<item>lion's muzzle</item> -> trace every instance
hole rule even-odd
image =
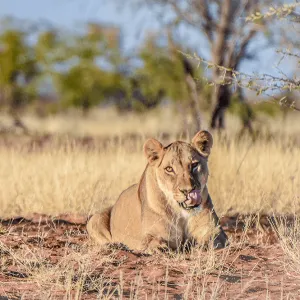
[[[202,202],[201,191],[199,190],[191,190],[187,195],[187,199],[184,201],[179,203],[179,205],[183,208],[187,210],[193,209],[199,207]]]

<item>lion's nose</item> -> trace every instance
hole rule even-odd
[[[186,197],[188,195],[189,191],[188,189],[180,189],[179,187],[179,191],[185,195]]]
[[[179,188],[179,191],[185,195],[185,196],[189,196],[187,195],[195,189],[197,188],[194,186],[193,187],[187,188]]]

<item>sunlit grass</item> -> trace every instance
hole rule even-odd
[[[176,114],[173,118],[169,111],[137,116],[128,115],[118,116],[111,109],[103,112],[93,112],[89,119],[83,121],[79,114],[73,118],[61,115],[42,121],[28,116],[24,119],[29,126],[40,133],[54,133],[61,138],[53,138],[41,146],[29,147],[28,143],[33,137],[13,136],[2,136],[10,141],[0,145],[0,202],[1,206],[0,217],[6,217],[30,214],[34,212],[52,215],[69,212],[91,214],[113,204],[121,192],[132,184],[138,182],[146,164],[142,149],[144,139],[150,135],[162,140],[162,133],[169,133],[164,143],[175,140],[180,127],[180,117]],[[237,119],[229,120],[229,132],[225,135],[214,134],[214,144],[209,162],[210,173],[209,188],[218,216],[238,213],[249,214],[279,214],[300,215],[300,148],[295,139],[299,130],[293,117],[283,127],[279,121],[270,121],[269,127],[272,134],[270,139],[259,138],[254,142],[251,138],[246,136],[240,140],[235,137],[239,127]],[[112,262],[118,249],[96,249],[87,244],[72,250],[66,246],[65,255],[59,259],[58,263],[49,265],[40,248],[33,249],[26,245],[17,251],[2,243],[0,249],[6,256],[1,258],[1,263],[4,269],[8,259],[31,275],[27,281],[38,284],[42,297],[51,299],[52,291],[60,291],[65,299],[79,299],[91,289],[102,299],[112,299],[115,293],[121,296],[124,292],[125,279],[121,275],[116,285],[116,281],[104,267]],[[170,281],[172,272],[183,270],[184,299],[218,299],[223,287],[223,281],[218,279],[213,286],[209,286],[208,277],[213,272],[217,277],[231,272],[226,263],[229,253],[234,253],[246,248],[249,243],[246,226],[244,233],[239,240],[231,240],[231,246],[218,254],[211,249],[205,253],[198,249],[187,259],[186,254],[175,254],[155,255],[149,259],[149,264],[158,264],[163,271],[165,286]],[[299,221],[291,227],[281,224],[277,229],[279,233],[279,242],[286,258],[281,264],[289,272],[300,274],[299,263]],[[132,291],[127,294],[128,298],[144,297],[143,290],[144,284],[138,274],[132,280]],[[75,136],[97,136],[90,145],[84,145],[83,141],[74,140]],[[163,285],[155,282],[153,286],[153,300],[157,290],[164,289]],[[0,235],[4,236],[12,233],[4,227],[0,227]],[[94,276],[96,268],[104,268],[100,276]],[[119,136],[107,141],[103,145],[103,137]],[[198,287],[195,278],[201,278],[203,284]],[[128,133],[136,135],[128,140]],[[261,243],[259,235],[256,244]]]
[[[115,202],[119,194],[128,186],[138,181],[146,165],[146,160],[143,155],[142,150],[144,140],[143,135],[134,141],[126,140],[122,142],[112,140],[103,147],[100,140],[88,149],[79,143],[73,143],[71,139],[56,141],[51,141],[41,150],[33,148],[28,151],[27,147],[0,148],[0,201],[2,206],[1,216],[34,212],[40,212],[52,214],[66,212],[74,212],[91,213]],[[209,184],[209,190],[219,214],[234,213],[295,213],[299,213],[300,177],[300,150],[298,145],[294,145],[287,137],[283,140],[279,137],[269,141],[260,139],[255,142],[250,138],[246,138],[241,141],[228,137],[224,140],[215,133],[212,154],[209,160],[210,173]],[[174,133],[168,140],[175,140]]]

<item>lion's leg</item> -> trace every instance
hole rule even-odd
[[[213,238],[215,248],[224,248],[228,243],[228,239],[225,233],[222,228],[219,224],[219,219],[217,215],[214,210],[210,196],[208,195],[208,199],[206,206],[202,211],[195,215],[190,218],[188,225],[188,230],[190,237],[196,241],[199,245],[206,243]]]
[[[197,243],[202,244],[208,242],[209,239],[214,236],[217,235],[220,230],[219,226],[216,224],[216,220],[215,215],[214,213],[207,209],[205,209],[196,215],[191,217],[188,224],[188,230],[190,237],[196,241]]]
[[[110,219],[112,207],[109,207],[102,212],[94,215],[91,217],[87,224],[87,230],[90,237],[96,244],[102,245],[113,241],[112,240],[110,229]]]
[[[162,252],[166,252],[169,248],[167,242],[163,239],[150,234],[148,234],[143,238],[142,243],[141,251],[151,253]]]

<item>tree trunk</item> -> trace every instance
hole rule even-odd
[[[229,89],[228,85],[217,85],[214,91],[213,96],[212,103],[215,103],[215,107],[212,113],[211,122],[211,128],[214,129],[224,129],[225,127],[225,113],[230,103],[231,93]]]
[[[249,131],[247,132],[254,138],[255,133],[252,125],[252,120],[254,120],[254,114],[253,110],[249,104],[246,101],[243,91],[241,87],[238,87],[237,94],[239,98],[239,100],[242,104],[243,105],[242,118],[243,128],[242,128],[240,136],[242,136],[245,132]]]
[[[177,108],[178,108],[179,114],[181,117],[181,127],[178,139],[188,139],[190,134],[188,131],[189,126],[188,113],[188,109],[187,105],[185,101],[182,101],[178,103]]]
[[[89,101],[88,97],[85,96],[83,99],[82,106],[82,114],[84,118],[87,118],[90,110],[91,105]]]
[[[22,129],[23,131],[23,133],[28,134],[29,132],[28,128],[27,127],[22,120],[20,116],[19,112],[16,108],[12,108],[11,106],[10,110],[10,114],[13,120],[13,127]]]
[[[24,96],[21,90],[17,87],[15,83],[11,85],[11,87],[9,95],[9,101],[10,103],[9,112],[13,120],[13,127],[19,128],[22,129],[25,134],[26,134],[30,133],[27,127],[22,120],[20,116],[21,115],[22,107],[24,103]]]

